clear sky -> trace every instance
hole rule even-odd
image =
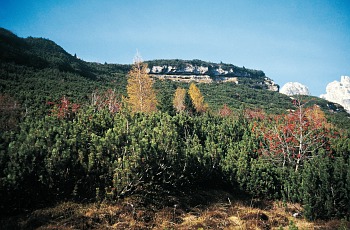
[[[282,86],[287,82],[299,82],[308,86],[312,95],[318,96],[325,91],[327,83],[340,79],[340,75],[350,75],[350,0],[267,0],[263,1],[241,0],[109,0],[0,0],[0,26],[10,30],[21,37],[44,37],[52,40],[69,52],[78,56],[87,61],[114,63],[132,63],[136,50],[140,52],[144,60],[161,59],[200,59],[205,61],[230,63],[248,68],[263,70],[266,75]]]

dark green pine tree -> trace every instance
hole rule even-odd
[[[304,214],[306,218],[310,220],[314,220],[320,218],[326,218],[330,216],[333,207],[332,200],[332,192],[330,172],[330,159],[326,156],[320,155],[315,157],[311,160],[305,163],[303,171],[302,180],[303,203],[305,212]]]
[[[158,110],[169,114],[172,115],[176,114],[175,113],[175,112],[172,101],[173,99],[173,92],[168,90],[164,90],[159,92],[158,92],[157,96],[158,102],[157,106]]]
[[[331,165],[333,173],[331,174],[332,178],[330,181],[331,183],[331,197],[333,206],[330,215],[336,217],[340,217],[345,216],[350,214],[350,185],[350,169],[349,164],[343,156],[335,158]]]
[[[190,114],[195,114],[196,112],[196,110],[190,97],[187,91],[186,93],[185,100],[185,104],[186,108],[185,111]]]

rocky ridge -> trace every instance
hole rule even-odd
[[[218,64],[208,65],[195,65],[188,63],[184,63],[180,66],[172,65],[150,65],[148,69],[148,73],[153,77],[160,79],[166,79],[174,81],[185,82],[190,82],[192,81],[200,83],[211,83],[232,82],[239,85],[241,79],[246,78],[244,79],[250,78],[255,80],[254,84],[259,85],[263,88],[273,91],[278,91],[279,87],[274,81],[267,77],[265,75],[262,71],[257,74],[251,73],[249,71],[244,71],[245,69],[238,68],[234,66],[225,67]]]

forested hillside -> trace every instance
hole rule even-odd
[[[90,104],[91,96],[95,91],[110,89],[115,90],[118,96],[126,95],[127,74],[132,65],[106,64],[86,62],[68,53],[62,48],[50,40],[41,38],[21,38],[6,29],[0,29],[0,93],[11,97],[27,115],[33,113],[42,115],[47,114],[48,102],[58,102],[64,95],[72,101],[81,104]],[[197,60],[189,61],[175,60],[160,60],[148,61],[148,67],[168,65],[180,68],[189,64],[196,66],[212,66],[212,68],[233,69],[237,72],[249,76],[239,79],[239,84],[227,83],[199,84],[212,112],[217,112],[225,103],[232,108],[238,109],[242,107],[249,108],[262,108],[268,111],[281,112],[291,108],[291,99],[284,95],[266,90],[260,89],[257,79],[261,82],[266,77],[263,71],[242,68],[229,64],[216,64]],[[178,82],[156,80],[155,86],[159,100],[159,105],[162,111],[166,108],[172,108],[171,99],[177,87],[189,88],[189,84]],[[341,121],[343,125],[348,123],[345,118],[347,115],[341,107],[317,98],[311,98],[327,112],[338,112],[331,117],[337,116],[336,121]]]
[[[291,98],[276,92],[257,87],[256,78],[265,77],[263,72],[227,65],[237,70],[249,72],[252,77],[246,77],[238,83],[221,83],[201,84],[178,82],[151,78],[147,71],[147,65],[181,65],[181,60],[162,60],[143,62],[139,59],[132,65],[90,63],[79,59],[48,39],[38,38],[20,38],[5,29],[0,30],[0,210],[5,213],[14,213],[25,209],[63,200],[92,201],[114,201],[135,194],[147,195],[152,191],[181,191],[197,188],[223,188],[249,196],[298,203],[303,206],[303,215],[309,219],[350,218],[350,133],[349,116],[342,107],[319,98],[298,96]],[[205,65],[209,64],[195,59],[192,64]]]

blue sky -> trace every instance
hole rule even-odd
[[[84,60],[111,63],[131,63],[138,48],[144,60],[159,59],[200,59],[205,61],[230,63],[248,68],[263,70],[266,75],[282,86],[287,82],[296,81],[308,86],[312,94],[318,96],[325,91],[327,83],[340,79],[340,75],[350,75],[350,0],[308,0],[296,1],[281,0],[251,1],[247,0],[235,1],[211,0],[116,0],[112,1],[76,0],[42,0],[38,1],[0,0],[0,26],[10,30],[21,37],[43,37],[53,40],[71,54],[76,54]]]

